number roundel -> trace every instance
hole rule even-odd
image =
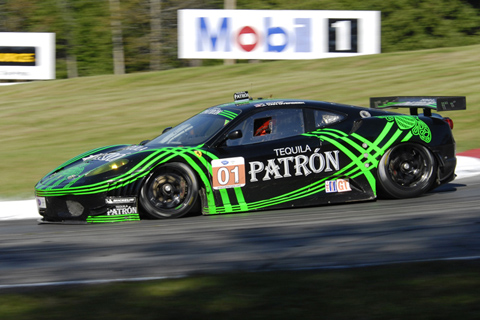
[[[230,188],[237,187],[241,187],[245,185],[245,161],[243,157],[235,157],[237,158],[216,159],[212,161],[212,170],[213,188],[216,189]]]

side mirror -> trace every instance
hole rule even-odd
[[[236,130],[231,132],[227,135],[227,140],[233,140],[238,139],[243,137],[242,131],[240,130]]]
[[[162,134],[167,132],[168,131],[172,129],[172,127],[169,127],[165,128],[162,132]]]
[[[218,146],[226,146],[226,141],[228,140],[232,140],[239,139],[243,137],[242,131],[240,130],[230,131],[219,143]]]

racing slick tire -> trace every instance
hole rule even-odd
[[[141,190],[140,197],[140,202],[145,211],[150,217],[159,219],[164,218],[178,218],[187,214],[194,206],[196,202],[198,194],[198,185],[196,177],[192,169],[183,163],[169,163],[163,165],[150,176],[146,181]]]
[[[382,157],[378,169],[378,183],[379,195],[388,198],[408,198],[418,196],[430,190],[436,179],[436,162],[434,157],[430,151],[425,147],[419,144],[409,143],[404,143],[389,149]]]

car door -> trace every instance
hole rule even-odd
[[[289,206],[290,202],[305,196],[302,192],[315,178],[319,171],[330,170],[332,162],[325,163],[324,155],[319,153],[320,141],[317,137],[304,135],[305,131],[305,119],[303,109],[288,107],[262,110],[249,117],[234,127],[232,131],[241,131],[241,138],[227,140],[226,145],[218,148],[217,152],[219,159],[212,163],[212,176],[214,193],[220,198],[220,190],[228,188],[242,188],[236,191],[237,198],[240,191],[244,201],[252,208],[256,209],[265,206]]]

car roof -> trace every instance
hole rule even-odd
[[[212,107],[213,108],[233,108],[242,110],[242,112],[249,112],[255,110],[268,108],[287,107],[306,107],[324,109],[346,113],[353,111],[353,109],[360,110],[364,109],[372,111],[373,109],[356,106],[337,103],[332,102],[320,101],[297,99],[263,99],[259,99],[239,101],[222,104]]]

